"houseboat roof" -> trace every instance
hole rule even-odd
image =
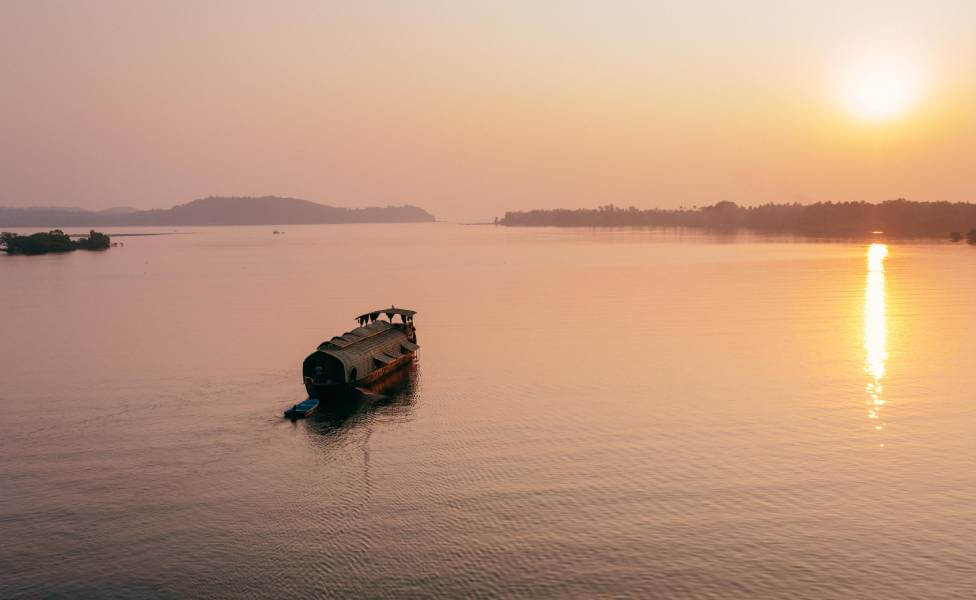
[[[359,327],[320,344],[316,351],[339,359],[347,368],[358,365],[362,374],[368,373],[367,367],[373,359],[384,365],[388,364],[401,357],[404,353],[415,351],[419,346],[409,340],[403,330],[394,326],[387,321],[378,320],[363,327]]]
[[[410,317],[416,314],[416,311],[408,309],[392,307],[392,305],[390,308],[380,309],[362,314],[356,317],[357,321],[366,318],[377,318],[379,314],[386,314],[388,318],[392,318],[393,315],[398,315]]]
[[[319,345],[318,350],[340,350],[358,342],[385,332],[393,328],[392,324],[387,321],[377,320],[365,326],[358,327],[339,336],[335,336],[329,340]]]

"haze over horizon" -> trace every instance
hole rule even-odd
[[[757,1],[684,3],[620,2],[608,6],[582,2],[527,6],[510,0],[488,4],[382,3],[365,6],[297,0],[289,3],[4,2],[0,7],[0,126],[4,139],[0,157],[0,206],[49,206],[165,208],[207,196],[290,196],[342,207],[418,204],[443,220],[483,220],[516,209],[597,206],[677,207],[731,200],[741,204],[891,199],[976,201],[976,180],[971,175],[972,140],[976,134],[976,3],[946,0],[921,7],[904,1],[802,3]]]

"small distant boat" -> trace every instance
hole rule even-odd
[[[292,419],[304,418],[315,412],[319,404],[319,400],[316,398],[310,398],[288,409],[284,413],[284,417]]]
[[[347,391],[376,382],[412,361],[418,348],[414,318],[416,311],[393,306],[359,315],[356,319],[359,327],[322,343],[303,362],[303,381],[309,396],[327,399]],[[399,317],[399,322],[394,322],[394,317]],[[387,320],[380,319],[381,315],[385,315]]]

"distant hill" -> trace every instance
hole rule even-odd
[[[562,209],[507,212],[497,223],[508,226],[665,227],[695,227],[726,230],[739,229],[831,237],[856,237],[880,231],[893,236],[946,237],[952,232],[964,232],[976,227],[976,203],[920,202],[898,199],[875,204],[863,202],[821,202],[807,205],[795,204],[768,204],[746,207],[725,201],[709,206],[675,210],[624,208],[608,205],[593,209]]]
[[[410,205],[358,208],[354,209],[329,206],[301,199],[270,196],[257,197],[210,197],[175,206],[169,209],[140,210],[124,208],[90,211],[73,208],[0,208],[0,227],[78,227],[101,226],[188,226],[211,225],[269,225],[414,222],[430,222],[436,219],[422,208]]]

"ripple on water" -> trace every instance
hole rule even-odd
[[[252,228],[212,228],[198,235],[139,238],[94,262],[0,263],[6,293],[15,295],[0,314],[2,376],[0,434],[0,597],[365,597],[956,598],[976,597],[970,563],[976,549],[974,434],[973,374],[963,368],[976,316],[964,299],[974,297],[976,255],[948,245],[890,245],[884,263],[884,372],[884,428],[878,432],[866,413],[866,245],[721,243],[656,234],[438,226],[294,227],[283,245]],[[314,417],[293,423],[280,418],[282,409],[305,398],[298,370],[303,355],[335,332],[347,330],[367,298],[417,307],[421,348],[418,363],[384,395],[325,404]],[[77,296],[113,299],[81,311],[53,287]],[[335,269],[340,287],[320,277],[325,264]]]

